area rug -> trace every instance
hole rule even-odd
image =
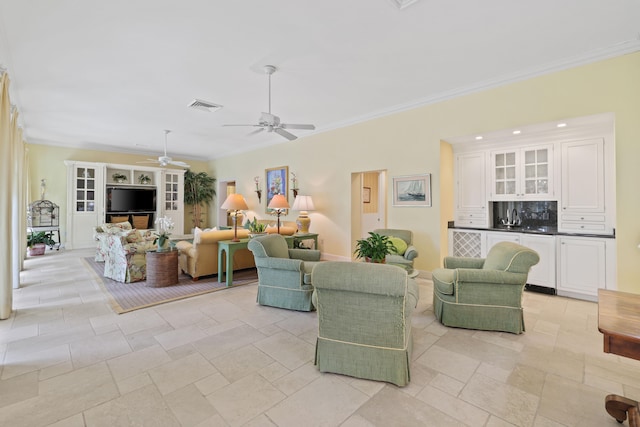
[[[96,262],[92,256],[82,259],[95,274],[103,290],[108,294],[112,308],[116,313],[120,314],[168,302],[226,289],[226,283],[218,283],[217,275],[203,277],[196,281],[186,274],[179,274],[179,284],[165,287],[147,287],[145,282],[123,283],[112,280],[103,276],[104,270],[104,263]],[[257,271],[254,267],[253,269],[234,271],[232,287],[254,283],[258,280]]]

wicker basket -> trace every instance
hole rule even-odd
[[[154,250],[146,252],[146,286],[151,287],[162,287],[178,284],[178,251],[174,250],[158,251]]]

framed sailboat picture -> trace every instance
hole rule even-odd
[[[393,177],[393,206],[408,206],[431,207],[431,174],[420,174],[407,176]]]

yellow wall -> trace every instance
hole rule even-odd
[[[146,160],[150,155],[136,155],[90,150],[85,150],[35,144],[27,144],[28,153],[29,181],[29,201],[40,199],[40,185],[41,179],[46,179],[47,186],[46,199],[50,200],[60,206],[60,217],[61,235],[64,243],[66,234],[66,207],[67,199],[66,176],[67,171],[64,161],[69,160],[134,165],[138,162]],[[207,171],[208,166],[206,162],[187,160],[194,172]],[[192,226],[191,218],[189,214],[190,208],[185,205],[185,231],[191,230]],[[155,166],[151,164],[146,166]]]
[[[311,231],[321,233],[323,251],[337,256],[350,257],[351,213],[351,173],[366,170],[387,170],[388,177],[424,173],[432,173],[432,208],[387,207],[387,226],[391,228],[408,228],[414,231],[414,238],[420,254],[416,261],[417,268],[429,271],[439,266],[446,239],[446,222],[452,220],[453,188],[451,169],[452,156],[448,149],[441,149],[441,141],[452,137],[605,112],[614,112],[616,116],[618,286],[620,290],[640,293],[640,250],[636,247],[640,241],[640,199],[636,187],[640,180],[640,169],[637,165],[640,150],[640,52],[515,83],[395,114],[344,128],[321,133],[241,155],[211,161],[213,173],[219,179],[237,181],[238,192],[247,196],[249,207],[264,218],[264,209],[252,195],[253,176],[262,174],[264,169],[284,165],[297,172],[302,194],[312,194],[317,210],[311,214]],[[286,219],[293,220],[298,213],[292,211]],[[388,200],[392,200],[390,184]]]

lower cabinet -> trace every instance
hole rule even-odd
[[[558,236],[557,241],[559,265],[558,273],[557,290],[558,295],[597,301],[597,293],[599,288],[612,289],[615,285],[615,239],[609,238],[598,238],[571,236]]]
[[[527,283],[529,284],[551,288],[556,288],[556,251],[555,236],[527,234],[511,232],[486,232],[488,251],[494,245],[499,242],[506,241],[511,241],[520,244],[536,251],[540,257],[539,263],[532,267],[528,276]]]

